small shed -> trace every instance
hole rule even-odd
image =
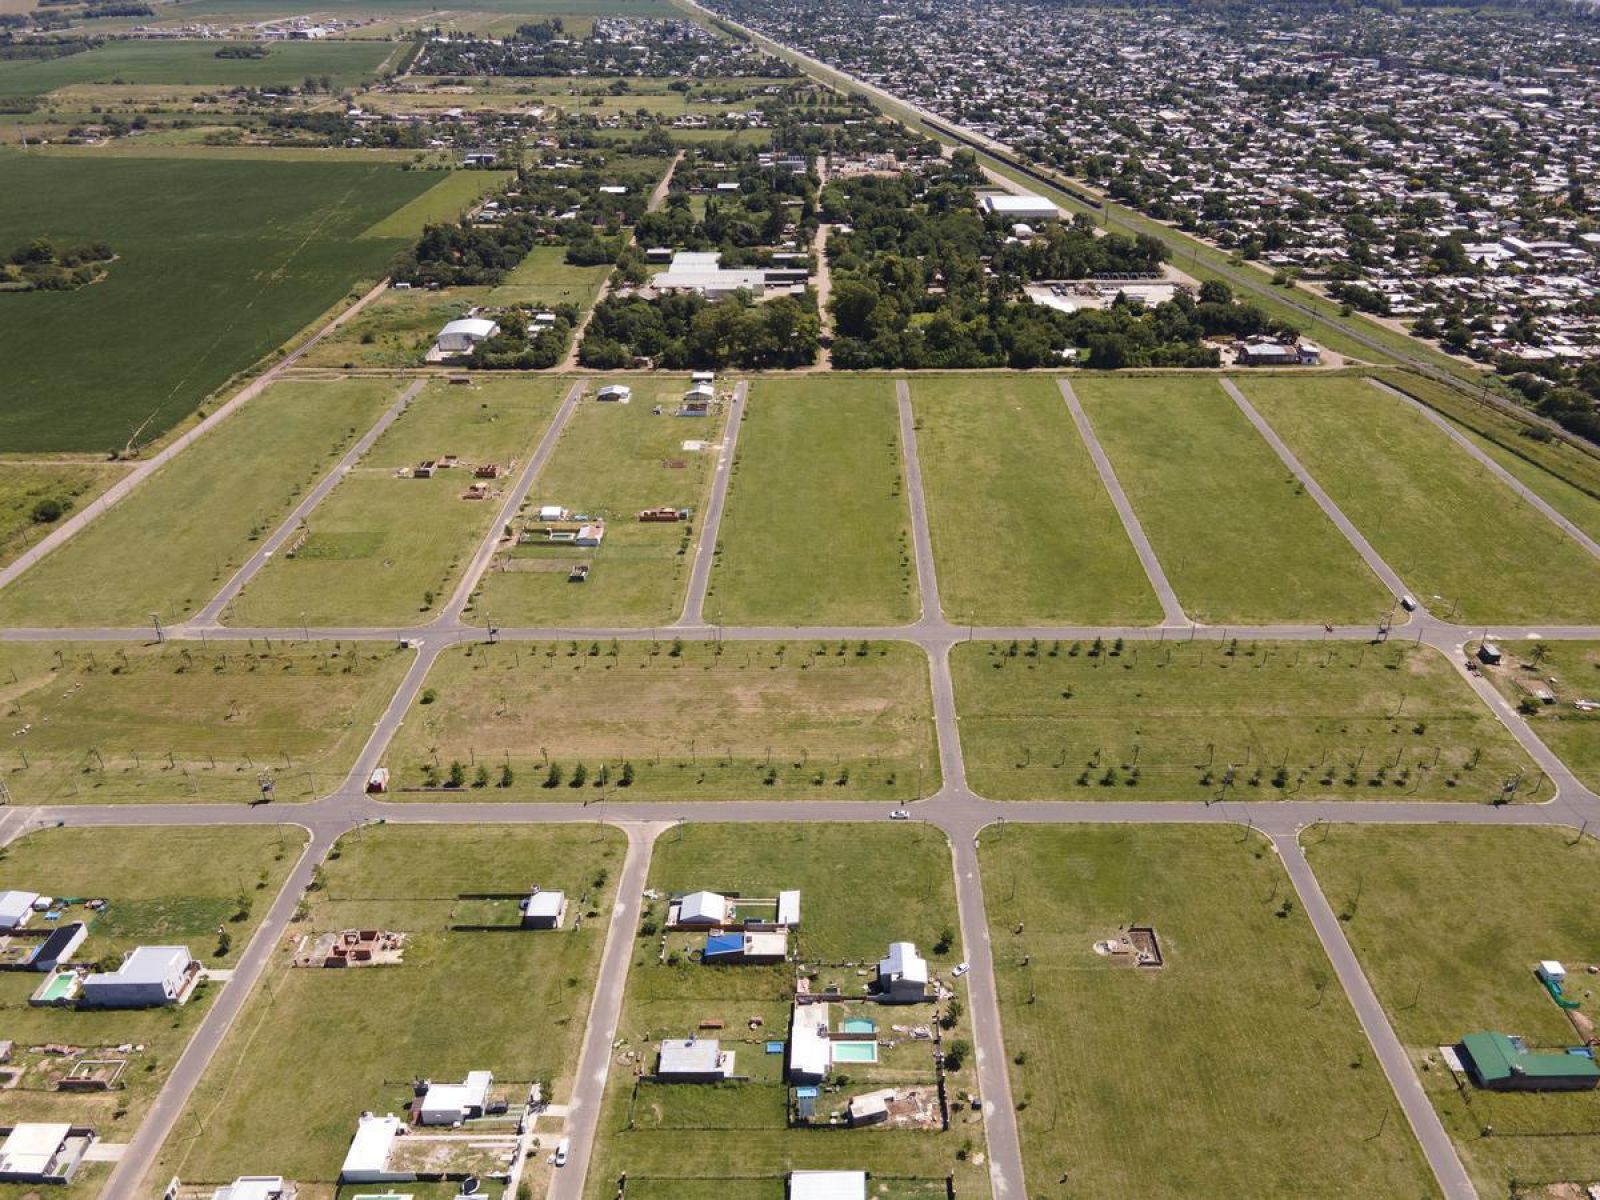
[[[40,898],[37,893],[17,890],[0,891],[0,931],[16,929],[25,926],[32,915],[34,902]]]
[[[1498,665],[1502,660],[1502,652],[1496,643],[1486,640],[1481,643],[1476,656],[1484,663],[1488,665]]]
[[[567,905],[565,894],[560,890],[542,890],[536,887],[531,894],[520,902],[522,929],[559,929],[563,923]]]

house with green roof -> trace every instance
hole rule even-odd
[[[1500,1091],[1545,1091],[1593,1089],[1600,1084],[1600,1066],[1587,1054],[1563,1052],[1531,1052],[1518,1040],[1498,1032],[1477,1032],[1466,1035],[1457,1049],[1475,1082],[1484,1089]]]

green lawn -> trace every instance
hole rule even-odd
[[[5,885],[65,897],[107,900],[107,907],[92,919],[89,936],[74,961],[117,964],[125,952],[143,944],[184,944],[206,967],[229,968],[236,962],[298,858],[304,842],[304,831],[284,825],[224,828],[50,829],[32,834],[8,846],[0,857]],[[94,1125],[105,1142],[128,1142],[222,983],[207,984],[187,1005],[175,1010],[75,1011],[69,1008],[33,1007],[26,1001],[44,977],[34,972],[0,972],[0,1015],[16,1048],[10,1064],[27,1067],[18,1087],[0,1090],[0,1121],[60,1121]],[[83,1047],[83,1057],[126,1057],[125,1090],[61,1094],[52,1082],[79,1057],[49,1057],[30,1049],[50,1042]],[[50,1188],[51,1196],[92,1197],[102,1181],[97,1169],[85,1172],[69,1189]],[[89,920],[88,910],[75,904],[64,910],[64,920]],[[143,1050],[121,1055],[110,1049],[128,1043],[142,1045]],[[227,931],[229,946],[220,954],[219,926]]]
[[[1600,702],[1600,642],[1543,641],[1510,643],[1501,647],[1504,657],[1501,666],[1480,668],[1514,704],[1527,705],[1523,710],[1536,735],[1591,789],[1600,789],[1600,711],[1583,711],[1575,707],[1574,701]],[[1542,689],[1556,698],[1553,704],[1544,704],[1531,694]]]
[[[708,420],[672,417],[687,381],[672,377],[594,380],[529,495],[523,514],[529,543],[507,545],[486,574],[472,606],[479,619],[503,625],[597,624],[642,626],[672,622],[680,614],[710,480],[723,434],[724,416],[720,411]],[[536,518],[539,507],[550,505],[606,521],[605,537],[598,549],[544,542]],[[687,523],[640,523],[636,513],[661,505],[692,510]],[[597,402],[595,390],[609,382],[623,382],[633,387],[632,403]],[[583,584],[568,581],[572,565],[588,562],[592,570]],[[697,450],[684,448],[686,439],[708,443]],[[657,404],[665,406],[666,415],[652,415]]]
[[[316,345],[300,361],[307,366],[338,368],[408,368],[422,365],[440,330],[449,322],[462,317],[488,301],[489,288],[475,287],[434,291],[423,289],[387,290],[360,313]]]
[[[1438,614],[1463,622],[1586,622],[1600,618],[1600,563],[1567,539],[1549,520],[1527,505],[1424,418],[1355,376],[1317,379],[1244,377],[1239,385],[1325,489],[1419,597]]]
[[[132,440],[145,445],[188,417],[212,391],[287,341],[346,296],[360,280],[376,277],[410,238],[357,236],[437,181],[427,172],[403,172],[395,163],[340,160],[315,162],[209,157],[48,156],[0,149],[0,173],[6,180],[6,203],[0,213],[0,254],[41,235],[65,245],[103,239],[118,256],[102,282],[79,290],[11,295],[0,314],[0,379],[6,379],[7,403],[0,407],[0,444],[9,452],[119,451]],[[92,352],[85,351],[85,330],[92,330]],[[44,64],[70,63],[100,51]]]
[[[435,177],[438,181],[409,203],[397,209],[364,231],[360,236],[368,238],[410,237],[417,235],[426,224],[454,221],[473,205],[512,178],[511,171],[473,169],[451,171]]]
[[[516,477],[554,413],[565,386],[558,380],[521,378],[476,385],[469,389],[438,380],[428,387],[306,521],[307,537],[292,557],[283,553],[267,564],[228,609],[227,620],[238,625],[365,624],[420,621],[446,601]],[[490,483],[489,499],[464,500],[476,464],[513,465],[511,472]],[[397,469],[448,454],[458,454],[462,464],[423,479],[399,476]]]
[[[1088,376],[1074,387],[1187,615],[1210,624],[1330,621],[1341,623],[1375,621],[1391,608],[1394,600],[1211,376],[1178,376],[1120,379]]]
[[[1515,1194],[1514,1182],[1600,1181],[1600,1130],[1595,1126],[1595,1093],[1498,1094],[1455,1083],[1437,1048],[1455,1044],[1467,1033],[1486,1030],[1518,1034],[1533,1048],[1554,1048],[1583,1042],[1533,974],[1538,960],[1561,960],[1571,973],[1567,992],[1592,1018],[1600,988],[1583,967],[1595,961],[1591,896],[1600,872],[1600,852],[1592,838],[1575,841],[1571,830],[1448,826],[1378,827],[1324,826],[1304,837],[1322,889],[1345,923],[1348,938],[1483,1197]]]
[[[609,274],[608,266],[574,266],[565,262],[565,246],[541,246],[533,248],[517,267],[508,273],[500,285],[490,291],[490,303],[549,307],[563,303],[575,304],[582,311],[592,306],[600,286]]]
[[[388,380],[279,383],[249,402],[107,512],[0,592],[0,622],[28,625],[148,625],[152,611],[171,623],[202,607],[287,514],[298,497],[315,485],[393,399],[402,385]]]
[[[1161,611],[1121,522],[1077,432],[1054,378],[989,375],[918,379],[911,386],[922,469],[943,609],[950,620],[988,623],[1063,622],[1154,622]]]
[[[667,642],[477,644],[442,655],[388,754],[399,786],[422,786],[432,763],[443,777],[452,761],[488,767],[496,783],[503,763],[513,765],[514,785],[461,792],[463,799],[577,800],[762,799],[893,800],[933,793],[939,785],[926,658],[919,649],[903,643],[723,643],[683,643]],[[561,767],[560,786],[548,787],[548,764]],[[580,762],[587,772],[586,786],[572,786]],[[621,785],[626,764],[635,772],[631,785]]]
[[[112,40],[86,52],[48,59],[16,59],[0,62],[0,96],[38,95],[65,86],[88,83],[253,86],[298,86],[306,77],[327,75],[347,86],[357,86],[373,78],[381,64],[400,51],[397,44],[370,41],[338,40],[269,43],[264,58],[221,58],[217,52],[231,45],[220,41]]]
[[[86,507],[122,475],[127,468],[109,464],[44,461],[0,461],[0,566],[13,561],[52,530],[60,521],[36,520],[35,511],[42,503],[55,502],[68,514]]]
[[[983,1135],[978,1113],[956,1112],[951,1131],[871,1130],[829,1134],[787,1129],[782,1055],[765,1054],[765,1041],[786,1039],[797,964],[708,967],[692,960],[705,935],[666,934],[667,961],[661,960],[662,936],[640,934],[619,1032],[623,1042],[612,1068],[587,1194],[595,1200],[608,1197],[622,1172],[648,1196],[766,1195],[791,1168],[867,1168],[878,1195],[924,1194],[877,1191],[877,1180],[940,1180],[954,1172],[959,1196],[988,1196],[987,1169],[954,1156],[964,1142],[981,1151]],[[747,826],[691,823],[665,832],[656,845],[649,886],[661,897],[646,906],[645,929],[664,922],[667,897],[703,889],[755,898],[799,888],[803,915],[790,949],[818,986],[837,982],[848,995],[861,995],[864,980],[844,963],[872,963],[892,940],[913,940],[929,959],[931,973],[955,984],[948,971],[961,957],[948,842],[931,826],[808,824]],[[932,1085],[929,1044],[895,1037],[889,1025],[929,1024],[933,1006],[888,1009],[862,1004],[831,1007],[834,1026],[846,1015],[874,1018],[885,1041],[878,1064],[835,1068],[817,1111],[830,1112],[852,1094],[887,1085]],[[634,1070],[653,1071],[660,1038],[686,1036],[707,1019],[727,1023],[715,1036],[736,1054],[735,1071],[746,1080],[722,1085],[665,1085],[645,1082],[634,1099]],[[953,1097],[976,1088],[971,1057],[947,1082]],[[867,898],[840,881],[871,878],[874,887]],[[970,1029],[960,1021],[946,1037],[970,1039]],[[731,1140],[739,1144],[736,1159],[725,1152]]]
[[[747,403],[728,504],[719,531],[719,550],[706,611],[735,624],[891,624],[915,618],[918,605],[894,384],[887,379],[812,379],[755,382]]]
[[[1570,481],[1468,429],[1463,431],[1469,439],[1516,478],[1591,537],[1600,539],[1600,498]],[[1563,460],[1585,457],[1584,453],[1560,443],[1546,449],[1547,453],[1556,454]]]
[[[1496,798],[1509,775],[1525,772],[1518,800],[1546,800],[1552,790],[1523,751],[1438,652],[1399,641],[1380,647],[1348,643],[1221,643],[1209,640],[1096,646],[1092,643],[965,643],[954,648],[952,659],[968,778],[975,791],[999,799],[1386,799],[1486,802]]]
[[[273,777],[279,801],[310,799],[341,784],[410,661],[410,655],[381,644],[255,643],[213,643],[209,649],[193,645],[0,642],[0,708],[8,735],[0,745],[0,768],[14,804],[55,804],[171,801],[247,803],[258,798],[261,775]]]
[[[1437,1195],[1428,1169],[1351,1009],[1270,847],[1258,837],[1232,827],[1081,826],[1050,828],[1010,825],[984,834],[981,858],[1001,1006],[1026,1170],[1032,1193],[1094,1196],[1415,1197]],[[1154,970],[1095,953],[1094,943],[1119,937],[1129,924],[1153,925],[1166,965]],[[1051,1187],[1065,1177],[1071,1190]]]
[[[533,1079],[554,1082],[546,1097],[565,1104],[605,933],[623,853],[623,836],[600,826],[540,828],[486,825],[470,827],[369,827],[342,839],[294,936],[356,927],[388,929],[410,935],[402,965],[338,970],[290,967],[288,954],[280,950],[183,1114],[150,1177],[219,1180],[268,1169],[312,1185],[334,1182],[361,1112],[402,1113],[414,1078],[460,1080],[468,1070],[491,1069],[498,1089],[519,1104]],[[524,893],[534,883],[568,892],[568,923],[561,931],[502,934],[451,930],[454,924],[498,924],[517,920],[515,901],[465,900],[461,893]]]

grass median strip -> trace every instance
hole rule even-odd
[[[1234,827],[1008,826],[983,835],[981,859],[999,995],[1025,1164],[1031,1186],[1066,1179],[1074,1194],[1270,1197],[1435,1196],[1424,1159],[1287,879],[1265,839]],[[1130,925],[1151,931],[1162,966],[1136,966],[1126,943],[1142,937]]]
[[[933,793],[938,785],[926,656],[915,646],[891,642],[661,642],[504,643],[453,649],[441,656],[388,755],[399,786],[428,789],[424,798],[543,800],[785,799],[892,800]]]
[[[968,778],[973,790],[996,799],[1371,799],[1491,802],[1514,777],[1518,801],[1548,800],[1551,786],[1509,734],[1435,650],[1404,643],[1197,641],[1137,642],[1095,639],[1076,642],[965,643],[954,648],[952,659]]]

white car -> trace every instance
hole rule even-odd
[[[565,1166],[568,1157],[569,1147],[569,1139],[563,1138],[558,1144],[554,1155],[552,1161],[555,1167],[559,1168]]]
[[[952,973],[954,977],[959,977],[967,973],[970,969],[970,964],[967,962],[961,962],[954,968]]]
[[[890,820],[910,820],[910,811],[904,808],[897,808],[889,814]]]

